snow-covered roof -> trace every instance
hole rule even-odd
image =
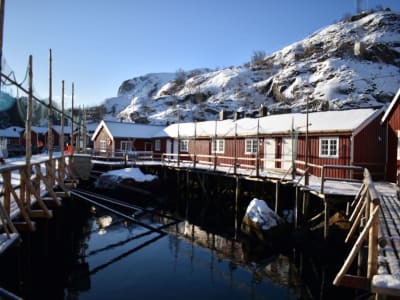
[[[24,130],[24,128],[16,126],[12,126],[4,129],[0,129],[0,137],[13,138],[18,138],[20,137],[20,133]]]
[[[31,130],[38,134],[45,134],[47,132],[48,128],[47,126],[45,127],[46,126],[41,127],[43,126],[33,126],[32,125]]]
[[[392,100],[384,115],[381,120],[381,123],[383,123],[388,120],[387,119],[390,114],[394,108],[397,102],[400,98],[400,88],[399,88],[395,96]]]
[[[283,134],[291,132],[293,128],[297,132],[306,132],[306,113],[290,113],[286,114],[269,115],[261,118],[245,118],[237,120],[209,121],[194,123],[183,123],[171,125],[157,134],[157,137],[171,137],[176,138],[195,137],[232,137],[236,135],[241,136],[254,136],[258,134]],[[311,133],[336,133],[343,132],[354,133],[367,124],[374,118],[383,111],[369,108],[367,109],[359,109],[335,111],[313,112],[309,114],[309,124],[308,131]]]
[[[112,138],[150,138],[162,130],[164,126],[151,125],[132,123],[124,122],[120,122],[104,121],[104,120],[100,122],[92,136],[93,141],[97,135],[104,126],[105,129]]]
[[[69,126],[64,126],[64,135],[68,135],[67,134],[69,135],[71,132],[71,127]],[[61,125],[53,125],[53,129],[59,134],[61,134]],[[46,127],[46,131],[47,133],[47,129]]]

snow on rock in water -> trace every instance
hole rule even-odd
[[[260,229],[264,230],[268,230],[282,223],[282,219],[272,210],[268,206],[265,202],[266,201],[254,198],[247,207],[246,214],[250,220],[258,225]]]
[[[97,180],[95,184],[96,188],[114,188],[125,179],[132,179],[137,182],[149,182],[158,179],[157,175],[145,174],[138,168],[125,168],[118,170],[114,170],[103,173]]]

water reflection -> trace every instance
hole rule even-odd
[[[89,226],[84,227],[79,244],[83,249],[79,249],[79,262],[71,276],[70,285],[66,292],[68,299],[109,299],[111,289],[114,299],[132,299],[129,294],[135,292],[135,298],[157,299],[161,298],[168,299],[204,299],[219,299],[224,296],[233,299],[296,299],[296,290],[301,290],[300,283],[297,279],[296,269],[292,265],[288,256],[266,251],[257,263],[248,261],[248,257],[254,257],[254,253],[249,253],[249,248],[245,243],[210,232],[187,221],[176,222],[164,216],[143,215],[140,221],[165,230],[165,234],[153,232],[131,222],[121,221],[118,217],[107,214],[102,215],[98,208],[88,220]],[[168,293],[164,290],[168,285]],[[107,234],[99,235],[100,231]]]

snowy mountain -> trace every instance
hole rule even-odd
[[[400,15],[389,11],[379,11],[360,14],[321,29],[310,36],[268,56],[257,57],[255,53],[251,61],[245,65],[217,70],[202,69],[189,71],[180,70],[175,73],[149,74],[122,82],[117,97],[105,99],[104,106],[109,118],[113,118],[139,122],[161,124],[181,121],[202,120],[214,120],[222,109],[228,116],[237,111],[243,111],[248,115],[255,115],[261,104],[271,113],[304,110],[308,98],[311,110],[334,110],[355,107],[370,107],[381,106],[391,101],[400,86]]]

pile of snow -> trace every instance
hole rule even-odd
[[[145,174],[138,168],[123,168],[125,169],[114,170],[103,173],[100,177],[96,180],[95,185],[96,188],[105,188],[112,189],[116,188],[119,183],[126,179],[131,179],[137,182],[150,182],[159,178],[155,175]]]
[[[250,221],[256,224],[263,230],[268,230],[282,223],[282,219],[271,209],[267,205],[264,200],[254,198],[247,207],[246,214]]]

